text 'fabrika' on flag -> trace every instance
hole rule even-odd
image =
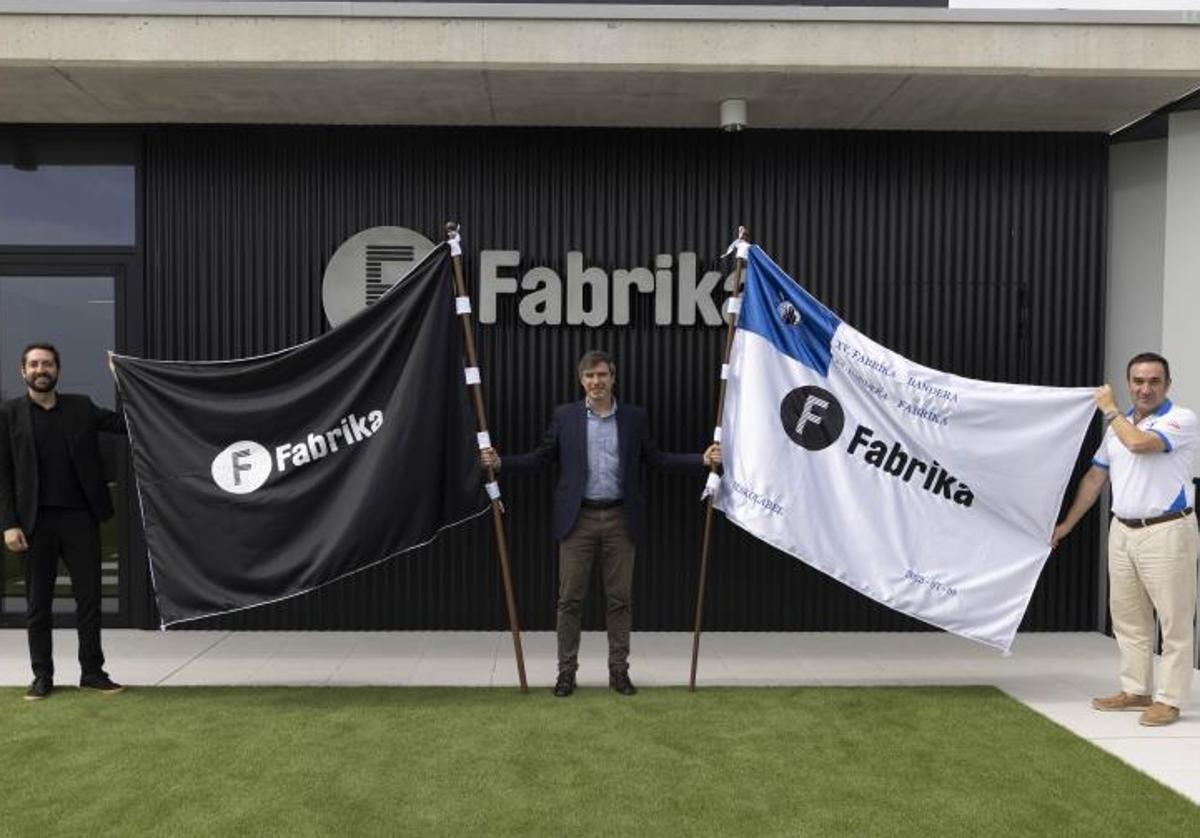
[[[936,626],[1003,650],[1009,649],[1050,548],[1050,536],[1083,439],[1096,409],[1089,389],[1030,386],[971,380],[919,365],[878,344],[840,320],[755,247],[749,253],[745,291],[729,364],[722,434],[725,468],[714,505],[748,532],[881,603]]]
[[[431,541],[443,529],[487,511],[466,388],[449,271],[449,248],[442,244],[375,303],[330,332],[301,345],[259,357],[221,362],[167,362],[115,356],[115,371],[127,419],[152,576],[163,626],[255,606],[301,594]]]

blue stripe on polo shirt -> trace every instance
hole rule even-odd
[[[1103,462],[1098,459],[1094,458],[1092,460],[1092,465],[1108,470],[1109,468],[1109,464]]]
[[[1180,492],[1167,510],[1166,510],[1167,513],[1181,511],[1187,507],[1187,498],[1186,487],[1181,487]]]
[[[1157,435],[1164,441],[1164,448],[1163,453],[1169,453],[1172,449],[1172,445],[1168,437],[1160,431],[1156,429],[1150,429],[1152,433]]]

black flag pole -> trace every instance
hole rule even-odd
[[[481,378],[479,374],[469,298],[464,280],[458,223],[448,221],[445,226],[445,236],[451,248],[457,311],[463,327],[464,349],[467,364],[466,378],[474,409],[480,447],[490,447],[488,426],[482,393]],[[503,508],[494,470],[490,467],[485,467],[486,486],[490,500],[495,540],[500,567],[521,692],[527,693],[528,689],[519,624],[512,583],[506,533],[503,521]]]
[[[751,240],[749,230],[744,226],[739,226],[737,236],[725,254],[735,253],[734,283],[729,298],[729,317],[722,361],[713,441],[720,443],[722,419],[729,360],[740,309],[742,278],[746,263],[746,256]],[[711,545],[714,514],[713,500],[717,476],[717,466],[712,464],[705,491],[706,499],[705,518],[701,554],[689,681],[689,691],[695,692],[700,638]]]

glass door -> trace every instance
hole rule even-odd
[[[22,348],[33,342],[49,342],[60,352],[60,375],[58,388],[61,392],[85,394],[100,406],[115,409],[115,386],[106,362],[106,352],[114,347],[117,330],[115,303],[119,270],[63,269],[60,273],[40,264],[36,271],[13,266],[0,271],[0,400],[22,397],[27,392],[20,374]],[[123,439],[101,433],[101,451],[117,515],[102,525],[102,611],[107,623],[122,610],[122,566],[119,534],[124,531],[125,506],[117,476],[125,471],[126,446]],[[0,598],[0,625],[23,625],[25,610],[25,566],[22,556],[3,550]],[[54,606],[56,625],[72,625],[74,609],[67,572],[60,563]]]

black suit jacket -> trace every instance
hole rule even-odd
[[[559,474],[554,496],[553,519],[553,536],[559,540],[565,538],[575,526],[584,496],[587,474],[587,432],[586,403],[582,400],[558,406],[538,446],[529,453],[503,456],[501,466],[504,473],[539,470],[557,461]],[[643,408],[620,402],[616,413],[622,488],[623,510],[631,538],[641,541],[645,525],[645,505],[640,467],[645,463],[660,469],[675,471],[698,471],[704,468],[702,455],[661,452],[651,436],[647,413]]]
[[[28,395],[24,395],[0,404],[0,529],[20,527],[28,536],[36,525],[38,505],[38,464]],[[125,433],[125,424],[122,415],[95,405],[87,396],[57,393],[57,409],[61,410],[69,453],[90,511],[98,521],[108,520],[114,512],[105,479],[97,432]]]

